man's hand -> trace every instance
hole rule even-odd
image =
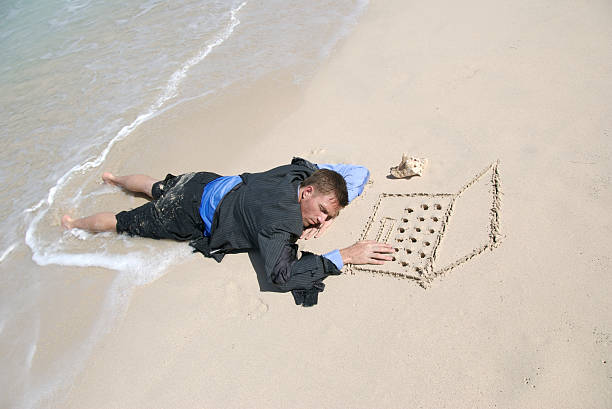
[[[386,261],[391,261],[394,257],[390,255],[395,252],[394,248],[391,245],[370,240],[365,241],[360,241],[347,248],[340,250],[340,253],[345,264],[369,264],[382,265]]]
[[[313,238],[317,238],[322,236],[323,234],[329,227],[335,219],[331,219],[326,221],[319,226],[312,226],[304,229],[303,233],[300,238],[306,240]]]

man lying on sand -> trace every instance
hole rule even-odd
[[[146,175],[117,176],[105,172],[102,177],[105,182],[122,187],[128,191],[145,194],[154,200],[135,209],[118,213],[99,213],[75,220],[68,215],[62,217],[62,224],[66,229],[77,228],[95,232],[113,231],[158,239],[172,239],[189,242],[194,249],[220,262],[225,254],[257,249],[263,260],[267,280],[281,291],[292,291],[297,304],[308,306],[316,304],[318,294],[324,287],[322,280],[329,275],[338,275],[344,264],[381,264],[392,259],[393,248],[389,245],[373,241],[361,241],[341,250],[335,250],[321,256],[306,252],[298,259],[296,240],[320,236],[330,225],[341,209],[361,193],[369,177],[369,171],[363,167],[351,165],[317,165],[300,158],[294,158],[291,163],[260,173],[244,173],[239,176],[222,176],[208,172],[191,173],[178,176],[168,175],[164,181],[158,181]]]

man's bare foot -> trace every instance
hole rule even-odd
[[[113,185],[117,185],[115,176],[111,173],[109,172],[105,172],[102,174],[102,178],[105,183]]]
[[[72,224],[74,220],[67,214],[63,216],[61,220],[61,223],[64,228],[64,229],[68,230],[73,228],[73,226]]]

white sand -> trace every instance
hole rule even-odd
[[[303,92],[269,78],[247,90],[234,90],[227,100],[242,101],[236,111],[227,112],[223,103],[207,108],[186,107],[143,130],[148,137],[186,135],[188,142],[167,151],[161,146],[146,148],[144,163],[109,162],[120,172],[143,171],[162,176],[168,170],[212,170],[227,174],[267,169],[301,155],[318,162],[362,163],[372,171],[373,185],[345,211],[326,236],[304,247],[323,251],[346,246],[358,239],[380,193],[454,192],[488,164],[499,158],[502,187],[501,232],[505,236],[501,246],[471,259],[424,290],[413,282],[361,272],[330,278],[316,308],[295,307],[289,294],[261,293],[247,255],[228,256],[220,265],[196,254],[152,284],[138,289],[119,328],[101,341],[61,407],[78,408],[258,407],[537,408],[612,408],[612,331],[611,218],[612,47],[611,2],[519,1],[417,2],[374,0],[356,29]],[[430,165],[422,177],[409,180],[387,180],[389,167],[398,163],[402,152],[429,158]],[[467,218],[482,219],[482,207],[465,202],[454,233],[450,219],[446,247],[463,246],[460,231]],[[205,164],[193,147],[203,138],[203,125],[220,139]]]

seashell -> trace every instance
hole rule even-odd
[[[424,158],[409,157],[405,152],[402,156],[402,160],[398,166],[391,167],[390,170],[391,175],[397,178],[405,178],[415,176],[420,176],[427,165],[428,160]]]

